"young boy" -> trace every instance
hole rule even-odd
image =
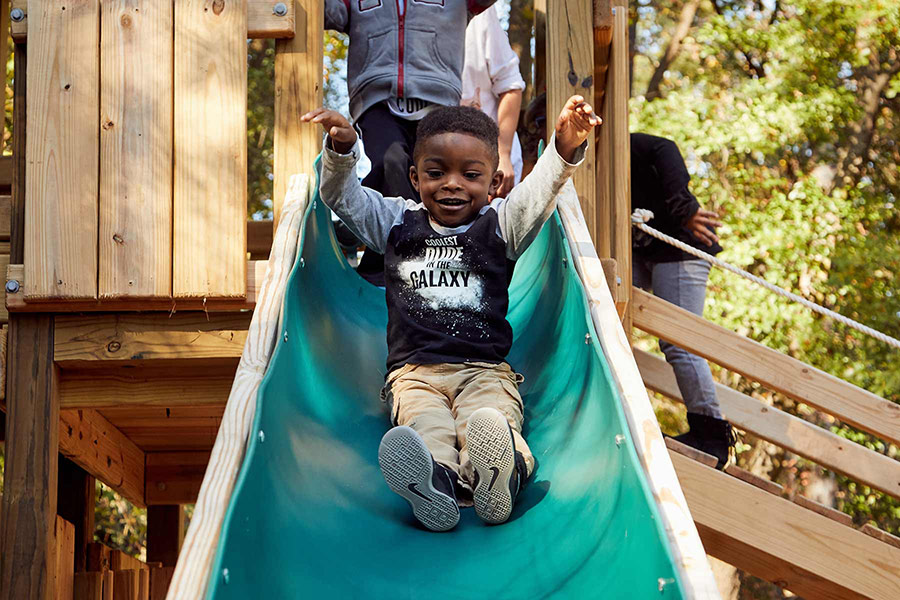
[[[531,174],[506,197],[489,202],[503,179],[498,167],[498,125],[488,116],[472,107],[447,107],[434,110],[419,125],[409,177],[423,204],[405,198],[387,198],[359,183],[354,172],[358,151],[355,131],[341,114],[319,108],[303,116],[303,121],[321,123],[328,134],[323,153],[320,188],[322,199],[366,244],[384,253],[387,308],[388,374],[382,395],[391,407],[392,429],[383,437],[379,450],[380,467],[390,488],[411,503],[414,515],[429,529],[441,532],[455,527],[460,517],[455,492],[471,490],[477,515],[490,524],[507,521],[519,490],[534,468],[534,460],[522,435],[523,405],[516,385],[521,379],[505,361],[512,342],[512,330],[506,319],[509,285],[515,260],[525,251],[555,208],[557,194],[583,157],[583,142],[600,120],[580,96],[571,97],[560,114],[553,139]]]

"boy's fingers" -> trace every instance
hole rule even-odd
[[[304,114],[301,118],[302,121],[311,121],[313,118],[327,110],[322,107],[319,107]]]

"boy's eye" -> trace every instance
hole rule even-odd
[[[426,174],[431,178],[438,178],[442,176],[442,172],[438,170],[432,170],[434,169],[430,170],[426,170]]]
[[[481,173],[478,171],[470,171],[465,173],[465,176],[467,179],[474,180],[480,177]]]

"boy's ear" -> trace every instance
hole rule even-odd
[[[419,193],[419,183],[417,170],[415,165],[411,165],[409,171],[409,177],[412,185],[415,191]]]
[[[495,170],[492,176],[490,185],[489,190],[489,196],[495,197],[502,184],[504,175],[501,170]]]

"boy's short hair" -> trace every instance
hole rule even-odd
[[[499,162],[498,140],[499,134],[498,126],[492,118],[480,110],[473,107],[463,106],[442,106],[431,111],[418,123],[416,134],[417,138],[413,153],[413,162],[418,162],[421,150],[428,138],[445,133],[460,133],[473,136],[486,144],[494,159],[493,165],[495,169]]]

